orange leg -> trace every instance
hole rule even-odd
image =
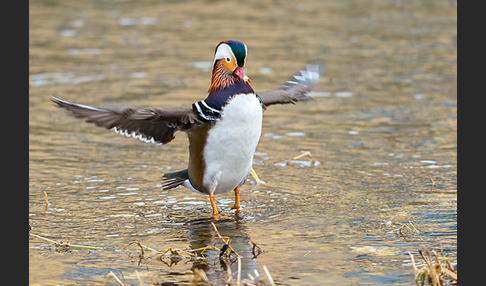
[[[238,212],[240,209],[240,202],[239,195],[240,189],[241,188],[237,187],[234,189],[235,197],[235,201],[234,205],[230,208],[232,209],[236,209]]]
[[[230,208],[236,210],[236,214],[238,214],[242,211],[248,211],[246,210],[241,208],[240,203],[240,199],[239,192],[240,194],[240,189],[241,188],[237,187],[234,189],[235,195],[235,201],[234,205]]]
[[[218,211],[215,202],[215,196],[214,194],[210,194],[209,196],[211,204],[213,211],[213,216],[215,220],[218,220],[220,218],[226,218],[226,216],[225,216]]]

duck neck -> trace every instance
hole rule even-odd
[[[213,70],[211,84],[208,90],[209,94],[205,101],[210,107],[220,110],[233,96],[237,94],[241,94],[254,93],[254,91],[248,82],[246,82],[237,76],[233,74],[228,73],[224,68],[222,62],[219,61],[215,63]]]

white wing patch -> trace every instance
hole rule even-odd
[[[129,133],[125,130],[118,129],[117,127],[113,127],[112,130],[113,130],[118,134],[123,135],[127,137],[130,137],[135,138],[147,143],[150,143],[158,145],[163,145],[163,143],[156,142],[154,139],[154,138],[149,139],[142,134],[135,132]]]

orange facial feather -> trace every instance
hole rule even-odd
[[[222,59],[216,62],[214,67],[210,86],[208,90],[208,92],[218,89],[223,89],[230,85],[234,84],[234,82],[240,79],[235,75],[227,71],[224,66],[225,61],[226,60]]]

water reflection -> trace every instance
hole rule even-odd
[[[246,278],[248,273],[252,274],[257,268],[257,263],[251,251],[252,247],[250,243],[251,240],[249,236],[245,221],[228,219],[215,222],[215,224],[221,236],[230,238],[230,246],[240,255],[241,261],[241,269],[242,277]],[[213,250],[209,250],[204,253],[207,257],[207,261],[196,261],[191,268],[193,270],[197,268],[204,270],[210,280],[216,283],[224,283],[228,278],[228,272],[227,268],[231,267],[231,273],[238,273],[236,256],[229,257],[227,260],[220,256],[220,252]],[[184,226],[188,231],[188,240],[191,249],[198,249],[214,243],[215,238],[217,238],[217,234],[211,226],[208,219],[198,219],[187,222]],[[217,244],[221,249],[222,243]]]

